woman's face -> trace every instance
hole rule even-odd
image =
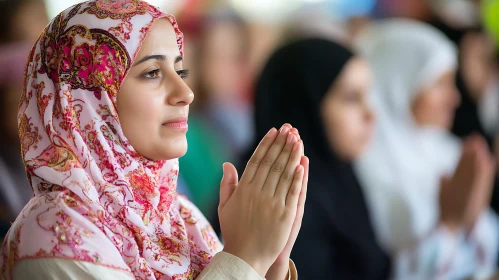
[[[339,77],[325,96],[321,107],[323,121],[328,139],[334,150],[342,159],[351,161],[358,157],[363,151],[368,144],[371,138],[374,119],[374,115],[368,103],[368,95],[371,77],[367,63],[363,60],[359,58],[352,58],[344,67]]]
[[[435,83],[418,93],[412,104],[412,113],[417,124],[421,126],[428,126],[441,128],[446,130],[450,129],[454,119],[455,111],[460,102],[460,98],[455,83],[455,72],[449,71],[441,76]]]
[[[166,19],[161,19],[154,23],[146,37],[130,71],[123,83],[118,95],[117,102],[118,113],[123,132],[135,150],[145,157],[154,160],[160,160],[177,158],[183,156],[187,150],[186,132],[188,128],[187,121],[189,110],[189,105],[193,101],[194,95],[183,79],[186,74],[182,67],[182,58],[179,51],[174,30],[170,22]]]

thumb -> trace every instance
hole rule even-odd
[[[219,210],[221,210],[230,198],[232,195],[238,183],[238,174],[236,169],[233,164],[227,162],[223,164],[223,176],[222,180],[220,184],[220,197]]]

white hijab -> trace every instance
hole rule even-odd
[[[373,141],[368,150],[356,165],[360,182],[364,189],[377,235],[382,246],[392,253],[412,245],[431,231],[438,221],[438,199],[440,180],[443,175],[451,175],[457,163],[461,152],[459,142],[447,132],[434,128],[423,128],[416,125],[411,112],[411,103],[420,91],[438,80],[445,73],[457,68],[457,51],[455,46],[440,32],[426,24],[410,20],[392,19],[382,21],[371,26],[361,36],[356,43],[360,53],[364,55],[370,64],[374,77],[373,91],[371,95],[377,116],[377,122]]]

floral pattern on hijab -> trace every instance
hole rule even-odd
[[[161,12],[157,8],[139,0],[96,0],[78,4],[62,12],[46,27],[30,54],[26,68],[24,90],[20,103],[18,116],[22,153],[29,181],[35,195],[13,224],[5,239],[0,260],[0,275],[9,279],[14,265],[20,260],[30,258],[60,258],[93,263],[127,271],[137,279],[194,279],[222,247],[205,218],[195,206],[176,193],[179,160],[152,161],[143,157],[134,150],[124,135],[118,119],[116,101],[119,90],[151,25],[158,19],[164,18],[170,21],[176,33],[179,49],[182,55],[183,37],[173,16]]]

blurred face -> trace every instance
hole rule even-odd
[[[13,15],[12,22],[12,26],[15,27],[11,31],[10,37],[15,41],[25,41],[33,43],[36,41],[43,29],[48,23],[49,21],[48,17],[46,13],[45,5],[43,1],[29,1],[21,6],[18,11]]]
[[[486,35],[477,33],[467,33],[464,37],[461,43],[461,53],[462,73],[468,92],[475,101],[479,102],[485,93],[487,85],[494,76],[496,65],[496,61],[494,57],[495,53],[494,43]]]
[[[368,92],[370,85],[370,73],[367,64],[364,60],[357,58],[353,58],[346,64],[339,77],[328,92],[322,103],[322,116],[329,142],[332,146],[334,151],[344,160],[353,160],[359,156],[368,144],[371,137],[374,118],[373,112],[368,104]]]
[[[227,96],[237,94],[241,91],[241,73],[244,71],[243,54],[242,55],[244,38],[239,26],[234,23],[226,21],[213,24],[207,29],[204,43],[202,46],[204,55],[201,59],[200,69],[202,74],[201,79],[203,79],[211,98],[221,100],[234,98],[234,96]]]
[[[21,4],[12,16],[8,33],[8,40],[14,42],[25,42],[34,44],[45,26],[48,24],[49,20],[46,13],[45,5],[43,1],[25,1],[26,3]],[[10,145],[19,144],[18,132],[17,115],[18,106],[22,91],[22,81],[14,80],[6,84],[0,85],[3,96],[0,99],[0,106],[2,121],[0,129],[3,129],[2,133],[5,133],[5,138],[1,141],[7,141]],[[22,77],[22,72],[18,74]],[[27,58],[28,53],[25,54]]]
[[[119,92],[117,103],[119,119],[125,135],[135,150],[145,157],[154,160],[171,159],[183,156],[187,150],[186,134],[187,130],[187,119],[189,111],[189,104],[193,101],[194,95],[183,79],[187,73],[182,68],[182,60],[177,44],[173,27],[167,19],[159,19],[151,28],[145,39],[134,63]]]
[[[446,130],[450,129],[453,122],[455,111],[460,102],[460,98],[455,83],[455,72],[449,71],[440,77],[434,84],[418,93],[412,104],[412,113],[417,124],[421,126],[429,126],[441,128]]]

